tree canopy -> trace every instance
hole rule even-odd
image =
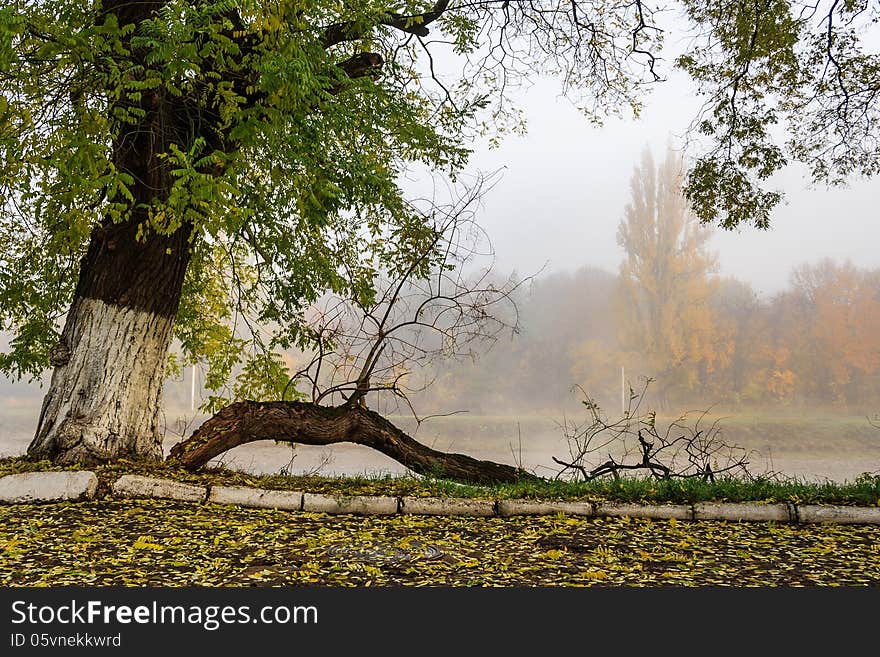
[[[765,228],[781,195],[766,184],[787,162],[807,162],[816,181],[838,183],[853,175],[874,175],[880,167],[876,129],[880,58],[870,44],[880,5],[869,0],[802,3],[785,0],[683,2],[663,10],[651,2],[426,1],[193,0],[103,0],[11,0],[0,11],[0,323],[15,336],[0,365],[5,373],[36,376],[47,366],[59,333],[56,323],[69,306],[78,284],[77,269],[97,225],[135,221],[138,236],[185,232],[191,251],[174,330],[185,362],[204,360],[210,365],[208,385],[217,389],[244,357],[254,374],[251,395],[268,379],[287,376],[272,351],[308,341],[303,309],[327,290],[369,302],[378,271],[404,272],[435,236],[423,211],[414,211],[400,181],[415,162],[453,178],[464,172],[475,135],[500,135],[522,126],[511,96],[532,75],[557,75],[566,94],[594,121],[609,113],[639,112],[644,93],[670,70],[662,57],[664,40],[691,38],[674,64],[692,76],[707,105],[694,124],[695,156],[686,179],[685,193],[699,219],[729,227],[749,222]],[[144,157],[157,180],[137,181],[120,163],[122,157]],[[134,191],[138,184],[156,189],[150,196]]]

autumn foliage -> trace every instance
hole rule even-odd
[[[426,407],[446,411],[459,408],[488,414],[562,407],[571,397],[571,386],[580,386],[610,410],[620,408],[622,369],[627,383],[637,387],[640,376],[654,378],[651,404],[662,409],[692,404],[702,408],[715,404],[728,408],[784,405],[845,407],[858,413],[873,413],[880,390],[880,269],[870,270],[828,260],[799,266],[792,272],[788,288],[773,296],[761,297],[746,282],[718,275],[715,254],[708,248],[711,230],[694,219],[681,195],[682,163],[671,151],[658,166],[647,151],[631,178],[631,200],[619,225],[618,240],[626,254],[617,274],[591,268],[539,278],[521,301],[522,332],[509,342],[502,342],[475,363],[445,364],[421,401]]]
[[[657,168],[649,151],[645,151],[641,165],[634,171],[631,181],[631,198],[618,229],[618,241],[627,255],[620,268],[618,300],[618,332],[620,345],[627,354],[625,359],[638,370],[652,373],[658,384],[661,404],[675,388],[690,389],[729,360],[729,329],[718,324],[710,302],[719,282],[711,275],[717,270],[716,258],[706,247],[712,230],[696,221],[681,191],[684,172],[683,161],[669,149],[665,159]]]

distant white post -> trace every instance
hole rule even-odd
[[[625,367],[621,365],[621,395],[622,411],[622,415],[626,415],[626,405],[625,382]]]
[[[191,411],[194,411],[194,402],[196,386],[196,366],[194,363],[192,366],[191,397]]]

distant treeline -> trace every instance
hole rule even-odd
[[[684,405],[709,406],[832,405],[843,410],[876,411],[880,382],[880,270],[867,270],[826,260],[794,269],[787,290],[769,298],[760,298],[748,283],[718,276],[717,256],[707,248],[712,229],[696,221],[681,191],[684,167],[680,156],[670,149],[658,166],[647,149],[631,178],[631,197],[618,228],[618,242],[626,254],[617,275],[587,267],[573,274],[559,274],[536,281],[521,303],[522,332],[508,343],[498,345],[478,363],[444,368],[422,400],[433,409],[469,408],[486,414],[566,406],[576,385],[609,410],[623,408],[621,387],[641,388],[643,376],[655,380],[648,392],[653,406],[672,411]]]
[[[855,412],[876,412],[880,395],[880,272],[828,261],[796,268],[787,289],[769,298],[760,298],[749,284],[732,278],[706,278],[706,309],[689,318],[682,312],[663,328],[671,333],[665,337],[639,330],[639,318],[622,276],[588,266],[573,273],[559,273],[535,279],[519,300],[521,330],[470,361],[439,362],[427,378],[433,381],[424,392],[413,394],[413,402],[421,413],[447,412],[461,409],[484,414],[524,413],[566,407],[580,394],[571,390],[579,385],[611,412],[621,406],[621,367],[628,383],[637,389],[643,376],[656,378],[649,391],[653,404],[676,411],[688,405],[693,408],[783,405],[831,405]],[[166,384],[166,402],[177,407],[189,407],[190,382],[189,371]],[[0,395],[34,399],[35,404],[42,392],[38,387],[0,379]]]
[[[876,408],[880,392],[880,272],[828,261],[795,269],[788,289],[769,298],[760,298],[749,284],[735,279],[706,277],[701,295],[706,307],[680,309],[652,333],[638,313],[623,277],[592,268],[549,276],[535,282],[520,304],[522,331],[474,361],[444,366],[432,386],[417,398],[424,408],[433,411],[461,409],[488,414],[557,408],[572,400],[572,386],[580,386],[611,412],[621,407],[621,367],[629,384],[638,389],[640,376],[654,377],[649,393],[658,407],[720,404],[724,407],[780,405],[832,405],[851,410]]]

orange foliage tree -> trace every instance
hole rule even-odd
[[[801,360],[802,377],[809,382],[808,394],[838,403],[857,403],[871,397],[876,390],[880,373],[880,272],[860,269],[848,262],[841,265],[827,259],[813,265],[803,265],[795,270],[792,277],[792,291],[802,308],[806,323],[807,340]]]
[[[673,392],[683,393],[705,383],[706,378],[715,370],[728,364],[731,351],[731,327],[717,323],[710,301],[719,283],[714,275],[717,268],[716,257],[707,249],[712,230],[697,221],[681,191],[684,167],[681,158],[670,147],[663,162],[656,166],[650,152],[646,148],[640,166],[635,169],[631,181],[631,202],[625,207],[625,217],[619,224],[617,238],[627,254],[620,268],[620,342],[623,351],[637,353],[639,362],[632,363],[636,372],[655,378],[661,406]]]

